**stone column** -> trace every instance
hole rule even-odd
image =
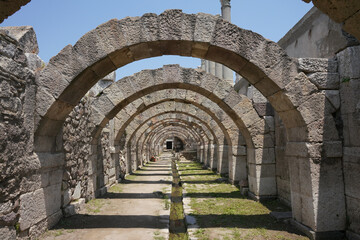
[[[230,0],[220,0],[221,2],[221,11],[223,19],[224,19],[227,21],[231,22],[231,9]],[[234,84],[233,79],[233,71],[227,67],[225,66],[224,65],[222,70],[223,72],[223,79],[230,83],[233,87]]]
[[[205,71],[206,71],[206,60],[202,59],[201,60],[201,69]]]
[[[223,78],[223,65],[218,63],[215,63],[215,76],[221,79]]]
[[[209,72],[213,75],[215,76],[215,62],[211,61],[209,61],[209,67],[210,65],[209,69],[210,71]]]

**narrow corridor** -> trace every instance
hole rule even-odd
[[[167,239],[169,233],[168,229],[170,206],[170,201],[165,193],[170,194],[171,188],[171,165],[170,158],[159,158],[160,161],[149,163],[144,167],[131,175],[127,176],[126,180],[110,188],[107,194],[100,198],[89,201],[79,215],[65,218],[53,229],[45,233],[41,239],[72,240],[79,240],[83,239],[90,240],[106,239],[110,240],[123,239],[143,239]]]

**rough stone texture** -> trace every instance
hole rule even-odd
[[[342,30],[342,24],[335,22],[315,7],[313,7],[309,12],[304,15],[294,27],[290,29],[286,35],[279,40],[278,44],[285,49],[288,55],[292,57],[312,57],[331,58],[338,52],[350,46],[356,45],[360,44],[355,37]]]
[[[85,197],[88,192],[88,182],[89,176],[88,169],[90,164],[88,160],[91,154],[91,132],[94,127],[90,119],[91,110],[90,106],[91,102],[91,97],[84,97],[69,115],[69,116],[65,121],[63,129],[63,146],[65,153],[65,169],[63,176],[62,191],[67,192],[69,188],[72,193],[72,199],[78,199],[81,197]]]
[[[16,239],[16,231],[14,226],[10,227],[4,226],[6,227],[0,227],[0,235],[2,239],[3,240],[12,240]]]
[[[348,230],[356,234],[360,235],[360,210],[359,171],[360,167],[359,152],[360,142],[359,138],[360,130],[360,103],[359,99],[360,89],[360,73],[358,67],[360,63],[360,49],[358,46],[345,49],[337,55],[339,62],[340,86],[340,97],[341,103],[340,110],[343,123],[342,131],[344,151],[343,161],[345,184],[345,189],[347,208],[347,215],[349,222]]]
[[[25,53],[29,53],[38,54],[39,50],[36,35],[33,28],[30,26],[23,26],[19,27],[0,27],[0,31],[3,32],[13,38],[17,41],[19,42],[20,46],[24,51]]]
[[[73,198],[83,197],[88,198],[105,193],[108,185],[113,183],[116,173],[116,162],[114,158],[128,156],[126,167],[134,169],[144,163],[144,152],[138,152],[136,140],[140,136],[136,129],[145,118],[132,118],[154,103],[162,103],[153,106],[160,112],[181,111],[203,119],[218,138],[215,152],[218,171],[237,181],[247,173],[234,171],[234,167],[245,169],[245,153],[252,153],[254,161],[249,164],[249,185],[255,194],[276,195],[276,187],[281,198],[289,200],[290,185],[294,218],[316,231],[345,230],[345,206],[341,158],[343,149],[341,139],[344,138],[344,159],[348,161],[344,166],[344,171],[348,173],[345,186],[346,200],[348,204],[349,230],[358,232],[357,225],[358,193],[352,182],[358,177],[351,169],[357,169],[358,159],[348,152],[355,152],[360,145],[358,137],[359,112],[358,93],[359,77],[356,69],[358,48],[346,49],[338,54],[339,68],[335,59],[304,58],[291,60],[278,45],[254,33],[236,27],[221,19],[207,14],[187,15],[178,10],[169,10],[160,15],[147,15],[143,17],[109,21],[83,36],[74,47],[68,45],[40,72],[37,91],[30,86],[27,93],[27,79],[32,80],[40,62],[30,55],[26,58],[16,41],[1,33],[0,57],[1,115],[0,127],[6,134],[1,135],[0,159],[6,159],[1,165],[0,181],[5,193],[0,196],[2,224],[13,226],[19,217],[20,228],[24,234],[34,232],[53,216]],[[106,89],[95,100],[96,105],[91,112],[87,102],[83,97],[95,82],[121,66],[139,59],[157,56],[165,54],[174,54],[206,58],[220,62],[242,73],[264,95],[254,98],[254,104],[263,103],[265,95],[281,116],[287,129],[290,142],[286,143],[284,130],[277,135],[279,139],[274,148],[275,135],[269,119],[265,120],[259,117],[250,100],[235,93],[230,86],[199,71],[191,71],[173,65],[167,66],[161,71],[144,71]],[[166,123],[163,128],[154,128],[144,140],[152,152],[161,152],[165,139],[176,135],[187,144],[196,143],[198,160],[207,164],[209,160],[208,148],[210,135],[182,123]],[[119,149],[112,150],[115,131],[122,130],[130,134],[123,139],[126,146],[121,156],[116,155]],[[32,155],[33,123],[34,117],[38,123],[36,136],[38,157]],[[48,153],[65,150],[65,173],[55,169],[62,166],[63,154]],[[338,68],[340,72],[340,99],[336,83]],[[45,118],[33,115],[34,99],[38,100],[36,113]],[[152,94],[153,98],[149,97],[154,90],[166,90],[165,94]],[[113,129],[108,120],[116,116],[117,120]],[[32,71],[25,69],[27,58],[32,64]],[[245,151],[245,143],[256,151]],[[165,88],[183,88],[177,92]],[[13,176],[23,176],[21,183]],[[121,109],[123,116],[116,115]],[[58,134],[62,126],[63,133]]]
[[[20,210],[19,212],[21,194],[34,190],[35,186],[40,181],[36,180],[35,174],[40,167],[40,163],[36,156],[33,155],[33,136],[34,128],[33,115],[35,104],[35,76],[33,72],[27,68],[27,59],[21,44],[12,37],[7,35],[3,29],[0,32],[0,136],[0,230],[0,235],[5,239],[14,239],[15,230],[12,228],[19,220]],[[33,179],[35,182],[29,181],[29,185],[34,182],[32,189],[23,185],[24,179]]]
[[[19,222],[21,231],[25,230],[56,212],[60,210],[61,202],[61,191],[60,193],[61,185],[59,184],[53,185],[46,188],[39,189],[31,193],[23,194],[20,198],[20,217]]]

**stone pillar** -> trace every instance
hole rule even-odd
[[[209,68],[209,72],[213,75],[215,76],[215,62],[211,61],[209,61],[209,65],[210,67]]]
[[[210,71],[210,62],[206,60],[205,63],[205,69],[206,73],[209,73]]]
[[[201,69],[205,71],[206,71],[206,60],[202,59],[201,60]]]
[[[220,0],[221,2],[221,11],[223,19],[224,19],[227,21],[231,22],[231,9],[230,0]],[[227,67],[225,66],[224,65],[222,70],[223,72],[223,76],[222,78],[228,82],[233,86],[234,85],[233,78],[233,71]]]
[[[222,79],[223,75],[223,65],[219,64],[220,63],[215,63],[215,76],[221,79]]]

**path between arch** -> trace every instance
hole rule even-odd
[[[133,174],[126,177],[126,180],[112,187],[107,194],[100,198],[88,202],[78,215],[63,219],[54,228],[43,235],[40,239],[45,240],[53,239],[60,240],[92,240],[105,239],[110,240],[123,239],[132,240],[145,239],[154,240],[167,239],[169,234],[168,230],[170,207],[170,202],[163,193],[171,193],[171,165],[170,158],[160,158],[157,162],[148,164],[144,167]]]

